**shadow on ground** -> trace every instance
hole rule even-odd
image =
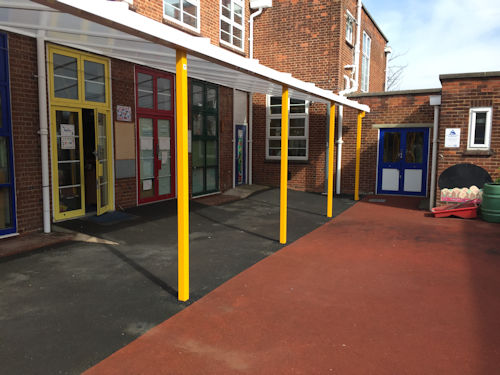
[[[129,218],[119,223],[103,225],[89,220],[74,220],[59,224],[67,228],[118,243],[118,245],[77,242],[48,247],[33,253],[0,260],[0,360],[4,374],[78,374],[100,361],[239,273],[283,247],[277,241],[279,234],[279,190],[273,189],[256,194],[246,199],[217,206],[207,206],[190,201],[190,242],[191,298],[188,304],[177,302],[177,234],[176,201],[169,201],[128,210]],[[323,195],[289,191],[288,238],[292,242],[327,222],[325,215],[326,199]],[[355,203],[348,199],[335,199],[334,216]]]

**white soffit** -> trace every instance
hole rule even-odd
[[[48,41],[131,62],[175,73],[175,48],[185,49],[188,54],[188,76],[244,91],[281,96],[282,84],[289,87],[291,97],[325,103],[333,101],[369,113],[369,107],[337,95],[330,91],[319,88],[312,84],[294,78],[289,74],[280,72],[259,64],[257,60],[252,60],[211,44],[207,38],[196,37],[131,11],[120,2],[101,0],[0,0],[0,29],[14,32],[33,37],[42,36]]]

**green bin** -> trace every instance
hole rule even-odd
[[[486,183],[483,188],[483,194],[481,206],[481,215],[483,219],[488,222],[500,223],[500,183]]]

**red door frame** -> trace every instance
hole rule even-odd
[[[174,75],[168,73],[142,67],[136,66],[135,73],[136,112],[136,149],[137,171],[136,182],[139,204],[147,203],[174,198],[176,194],[175,153],[174,101],[175,92],[174,79]],[[170,167],[171,177],[171,194],[158,195],[146,198],[141,198],[140,193],[141,189],[140,184],[141,183],[140,176],[140,139],[139,118],[149,118],[153,120],[153,139],[154,161],[154,188],[157,195],[159,190],[158,171],[161,164],[158,153],[158,135],[157,120],[170,120],[170,157],[171,163]],[[138,98],[138,73],[147,74],[153,76],[153,109],[139,107]],[[158,110],[157,82],[158,78],[169,79],[171,86],[171,111]]]

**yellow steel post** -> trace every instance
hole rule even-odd
[[[355,194],[354,198],[357,202],[359,199],[359,186],[360,170],[361,142],[362,124],[362,120],[365,116],[365,111],[358,113],[357,120],[357,129],[356,152],[356,156],[355,179]]]
[[[178,229],[178,299],[186,302],[189,298],[189,196],[188,173],[188,101],[187,78],[187,61],[186,52],[181,50],[176,50],[176,115],[177,137],[177,185]]]
[[[280,192],[280,243],[285,245],[287,238],[287,191],[288,169],[288,104],[289,102],[288,87],[284,86],[282,88],[282,103],[281,107],[282,109],[281,132],[281,169]]]
[[[331,101],[330,108],[329,131],[329,139],[328,143],[329,147],[328,154],[328,187],[327,194],[328,192],[327,201],[327,217],[331,218],[333,215],[333,176],[334,144],[335,120],[335,104]]]

